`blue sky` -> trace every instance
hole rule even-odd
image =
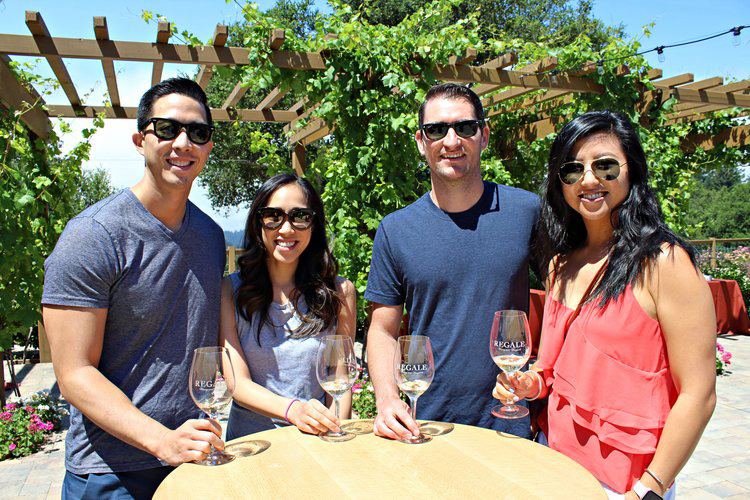
[[[156,30],[155,24],[146,24],[141,18],[141,11],[145,9],[164,15],[181,30],[186,29],[205,41],[211,37],[217,23],[241,19],[240,9],[235,2],[226,3],[222,0],[191,0],[171,1],[159,0],[120,2],[80,0],[0,0],[0,33],[29,35],[23,16],[26,10],[40,11],[52,36],[83,38],[93,38],[93,16],[106,16],[111,40],[154,41]],[[750,25],[750,0],[718,0],[708,3],[704,0],[597,0],[594,14],[608,24],[624,24],[629,37],[640,38],[644,49],[686,41],[714,34],[738,25]],[[740,47],[733,47],[730,34],[699,44],[665,50],[666,61],[660,64],[655,53],[647,56],[651,65],[662,68],[666,77],[692,71],[696,80],[721,75],[725,80],[750,78],[750,27],[742,33]],[[91,160],[86,167],[104,167],[110,172],[112,183],[118,187],[133,185],[142,175],[143,162],[129,141],[135,126],[132,120],[111,120],[93,139]],[[66,60],[66,64],[81,96],[90,92],[85,103],[100,104],[106,85],[98,61]],[[149,87],[151,67],[144,63],[116,63],[119,90],[123,104],[135,106],[139,97]],[[245,207],[219,212],[212,209],[203,189],[195,185],[190,199],[210,214],[227,230],[239,230],[244,226]],[[163,77],[175,76],[181,71],[193,75],[194,67],[166,64]],[[51,103],[66,103],[65,95],[59,92],[46,99]],[[648,40],[642,36],[642,27],[652,22],[656,23]],[[46,76],[53,76],[46,62],[42,62],[37,70]],[[86,126],[86,120],[74,120],[72,126],[76,132]],[[265,0],[258,2],[262,10],[272,6],[274,1]],[[70,143],[78,142],[79,138],[75,133],[70,136]],[[318,0],[319,5],[328,8],[323,1]]]

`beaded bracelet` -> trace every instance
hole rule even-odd
[[[299,402],[299,399],[293,399],[289,404],[286,410],[284,418],[288,423],[292,424],[292,423],[288,418],[288,414],[291,407],[295,402]]]
[[[533,370],[529,370],[525,373],[533,373],[537,378],[539,382],[539,389],[537,393],[534,397],[528,398],[530,397],[526,397],[525,400],[529,401],[533,401],[537,399],[541,395],[543,388],[543,382],[541,376],[537,371]]]

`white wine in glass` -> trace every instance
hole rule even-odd
[[[394,377],[399,389],[407,395],[411,402],[411,417],[416,421],[416,408],[418,399],[429,387],[434,376],[434,360],[429,337],[418,335],[410,335],[399,337],[394,360]],[[417,436],[399,439],[400,442],[412,444],[420,444],[431,440],[431,436],[421,433]]]
[[[521,369],[529,360],[532,345],[529,325],[525,312],[513,310],[503,310],[495,312],[491,331],[490,346],[490,354],[494,362],[506,375],[510,376]],[[497,417],[507,419],[516,419],[528,416],[529,412],[526,407],[515,405],[512,400],[492,408],[492,414]]]
[[[329,335],[321,338],[321,343],[318,351],[316,373],[321,387],[334,399],[336,419],[340,418],[340,398],[351,389],[357,377],[357,365],[351,337],[344,335]],[[346,431],[336,432],[329,430],[318,435],[325,441],[339,442],[351,440],[357,435]]]
[[[189,392],[195,404],[213,420],[218,420],[219,414],[231,402],[235,384],[234,372],[227,349],[223,347],[204,347],[195,349],[189,376]],[[202,465],[220,465],[234,460],[235,456],[217,450],[211,445],[211,451],[205,459],[193,462]]]

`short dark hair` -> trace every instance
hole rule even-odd
[[[463,99],[469,102],[474,109],[475,119],[482,121],[484,120],[484,110],[480,99],[477,94],[469,88],[465,86],[453,83],[445,83],[431,87],[426,94],[424,100],[419,109],[419,127],[421,128],[424,123],[424,112],[427,102],[435,98],[458,99]]]
[[[174,93],[184,95],[194,99],[202,105],[208,125],[212,125],[212,118],[206,95],[202,88],[194,81],[190,79],[180,77],[178,78],[171,78],[158,83],[145,92],[140,100],[137,115],[137,123],[138,131],[144,130],[148,124],[148,120],[152,117],[153,104],[157,99]]]

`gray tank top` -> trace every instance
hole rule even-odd
[[[316,358],[321,336],[333,334],[333,327],[314,336],[303,338],[291,338],[292,334],[301,323],[300,317],[294,309],[292,302],[283,305],[272,302],[268,312],[268,321],[260,329],[260,345],[258,341],[258,330],[259,314],[253,314],[250,321],[245,320],[235,307],[235,316],[238,334],[240,341],[253,381],[281,396],[303,400],[317,399],[323,403],[325,394],[316,377]],[[227,430],[227,439],[231,440],[248,434],[287,425],[287,421],[267,417],[232,403]],[[235,273],[230,276],[235,294],[241,283],[239,273]],[[299,306],[303,314],[307,309],[304,298],[300,298]]]

